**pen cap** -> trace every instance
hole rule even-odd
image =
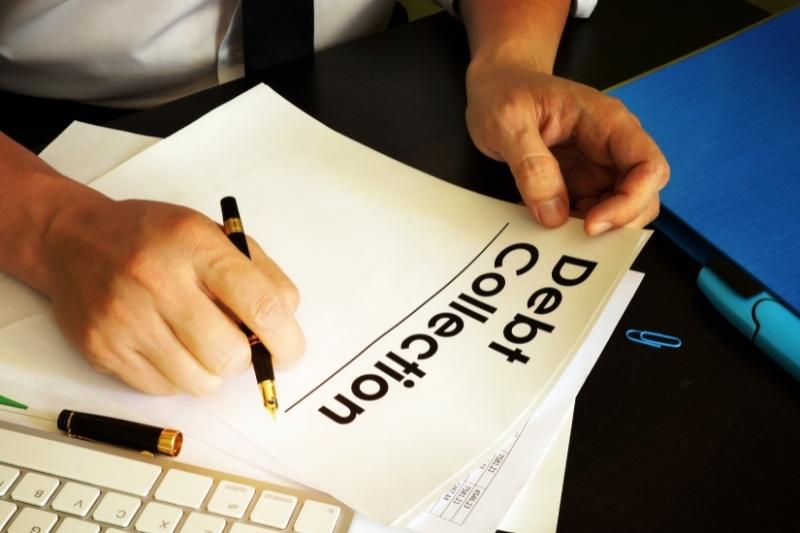
[[[165,429],[139,423],[97,415],[66,410],[62,410],[57,420],[58,428],[73,437],[125,447],[140,451],[146,451],[174,456],[179,453],[182,443],[182,435],[177,430]]]

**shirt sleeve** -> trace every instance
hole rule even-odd
[[[599,0],[572,0],[570,14],[577,18],[588,18],[592,13],[598,1]],[[452,15],[459,17],[460,15],[458,11],[458,0],[432,0]]]

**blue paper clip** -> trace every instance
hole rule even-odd
[[[656,348],[666,347],[669,348],[679,348],[682,344],[681,339],[673,336],[657,332],[633,329],[628,329],[625,334],[628,340],[651,347]]]

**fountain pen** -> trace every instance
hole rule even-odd
[[[240,322],[240,327],[247,337],[250,345],[252,363],[265,407],[275,420],[278,409],[278,404],[275,383],[275,378],[271,355],[269,351],[255,334],[244,324]],[[226,235],[239,251],[249,258],[250,254],[238,208],[237,203],[234,197],[228,196],[221,199],[221,205],[223,221],[223,228]]]

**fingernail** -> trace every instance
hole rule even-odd
[[[598,235],[603,233],[607,231],[612,228],[612,223],[605,221],[601,221],[603,222],[598,222],[591,225],[589,229],[590,231],[590,235]]]
[[[566,211],[566,206],[562,199],[558,196],[544,202],[538,204],[536,208],[540,222],[547,227],[554,227],[559,225],[564,222]]]

